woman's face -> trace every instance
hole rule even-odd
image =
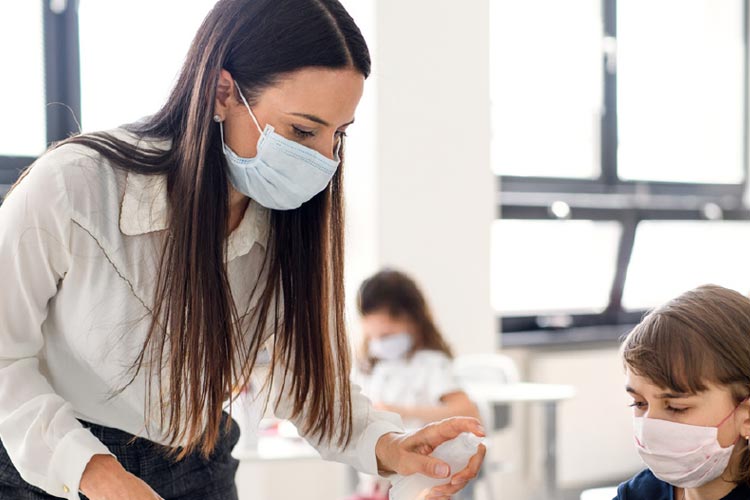
[[[361,320],[361,325],[365,338],[369,340],[383,338],[402,333],[406,333],[414,337],[414,326],[411,320],[406,317],[394,317],[386,311],[376,311],[363,316]]]
[[[354,121],[355,111],[363,92],[364,76],[355,69],[304,68],[287,74],[275,85],[267,88],[260,94],[251,108],[262,129],[268,124],[272,125],[277,133],[317,151],[331,160],[347,127]],[[218,89],[216,113],[224,119],[225,143],[241,157],[254,157],[260,133],[243,102],[236,98],[236,90],[228,72],[223,69]]]
[[[729,388],[708,383],[708,389],[697,394],[679,394],[672,390],[659,387],[649,379],[636,374],[628,368],[626,372],[626,391],[633,399],[632,405],[635,416],[665,420],[697,426],[712,427],[718,426],[718,441],[722,447],[731,446],[741,436],[747,436],[750,432],[750,403],[746,402],[742,404],[735,410],[737,406]],[[725,422],[720,426],[718,425],[726,418]]]

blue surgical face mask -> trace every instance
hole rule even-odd
[[[222,145],[227,162],[230,181],[237,190],[269,209],[282,210],[296,209],[326,188],[335,173],[340,161],[338,154],[339,141],[334,159],[330,159],[312,149],[284,137],[275,132],[274,127],[268,124],[262,129],[239,87],[235,81],[240,96],[252,119],[261,134],[257,144],[257,155],[252,158],[241,157],[231,150],[224,142],[223,123],[220,123]]]

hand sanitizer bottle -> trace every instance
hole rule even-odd
[[[440,444],[430,455],[449,464],[451,472],[449,477],[437,479],[420,474],[414,474],[407,476],[395,476],[390,493],[390,500],[421,500],[431,488],[450,482],[450,477],[465,468],[469,460],[477,451],[482,439],[471,433],[465,432],[453,439]]]

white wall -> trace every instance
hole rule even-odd
[[[364,94],[356,113],[356,123],[350,127],[347,139],[345,175],[346,221],[346,289],[350,336],[356,344],[360,338],[355,296],[360,283],[378,268],[378,253],[377,248],[378,194],[377,109],[378,101],[377,76],[377,41],[375,29],[376,19],[375,0],[343,0],[342,2],[359,26],[368,44],[373,62],[373,74],[366,80]]]
[[[572,487],[594,483],[614,482],[630,476],[644,467],[634,447],[632,425],[632,409],[627,406],[632,400],[625,392],[624,372],[617,347],[586,350],[529,353],[527,364],[528,378],[536,382],[570,384],[576,388],[576,398],[560,403],[558,414],[558,480],[563,487]],[[542,443],[531,441],[528,445],[533,452],[542,449]]]
[[[494,215],[494,181],[489,162],[489,47],[488,2],[484,0],[459,4],[442,0],[378,0],[374,3],[375,25],[374,49],[375,71],[367,92],[374,92],[377,104],[374,110],[375,140],[371,153],[376,161],[364,165],[352,162],[348,171],[350,282],[350,297],[356,290],[357,281],[382,266],[394,266],[412,274],[423,287],[449,343],[459,352],[477,352],[495,348],[494,319],[489,300],[490,225]],[[361,191],[362,182],[367,182],[369,190]]]

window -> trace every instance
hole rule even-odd
[[[3,64],[8,72],[0,81],[0,107],[3,111],[4,120],[0,121],[0,137],[3,137],[0,153],[5,156],[22,156],[33,157],[44,151],[46,139],[45,134],[46,125],[44,96],[43,23],[41,2],[21,2],[13,4],[12,13],[8,3],[0,7],[0,43]]]
[[[4,118],[0,123],[0,137],[4,138],[0,144],[0,198],[14,180],[25,163],[30,163],[30,159],[43,152],[46,146],[46,115],[44,95],[45,79],[43,25],[43,13],[42,2],[26,1],[0,5],[0,58],[6,70],[0,80],[0,107],[3,111]]]
[[[687,290],[706,283],[711,283],[735,289],[745,294],[750,293],[750,267],[747,263],[750,252],[750,221],[706,221],[690,220],[686,221],[643,221],[638,226],[623,297],[623,307],[627,310],[641,310],[666,301]]]
[[[492,0],[490,4],[492,24],[491,31],[491,93],[493,128],[492,154],[494,172],[501,175],[546,176],[592,179],[598,176],[600,168],[598,154],[599,126],[602,104],[601,44],[602,36],[600,0],[586,0],[574,2],[562,2],[555,0]]]
[[[121,1],[79,0],[81,87],[81,126],[84,131],[105,130],[136,121],[159,110],[166,100],[185,58],[193,36],[216,0],[135,0]],[[134,25],[138,30],[138,36],[133,36]]]
[[[0,144],[0,198],[4,195],[21,170],[27,166],[52,143],[77,132],[106,129],[134,121],[156,112],[166,99],[197,27],[217,0],[162,0],[155,2],[144,0],[115,1],[77,0],[29,0],[0,6],[0,51],[3,63],[12,69],[14,77],[0,80],[0,106],[5,116],[0,132],[5,140]],[[133,33],[134,26],[138,26],[137,37]]]
[[[607,307],[608,291],[615,272],[615,261],[608,257],[616,252],[621,230],[618,223],[583,220],[520,220],[502,219],[495,222],[492,229],[493,244],[496,249],[492,260],[493,302],[495,309],[507,315],[578,312],[583,313],[600,313]],[[520,244],[509,244],[505,242],[517,242]]]
[[[681,0],[630,0],[617,3],[617,46],[618,175],[625,180],[736,184],[744,181],[743,148],[745,86],[744,71],[743,1]]]
[[[492,300],[505,338],[550,338],[549,334],[569,327],[627,325],[637,322],[643,312],[696,285],[712,282],[750,293],[750,272],[742,273],[750,244],[750,215],[743,201],[747,182],[748,64],[747,0],[602,0],[560,5],[552,0],[492,0],[491,11],[492,163],[499,182],[498,218],[492,229]]]

